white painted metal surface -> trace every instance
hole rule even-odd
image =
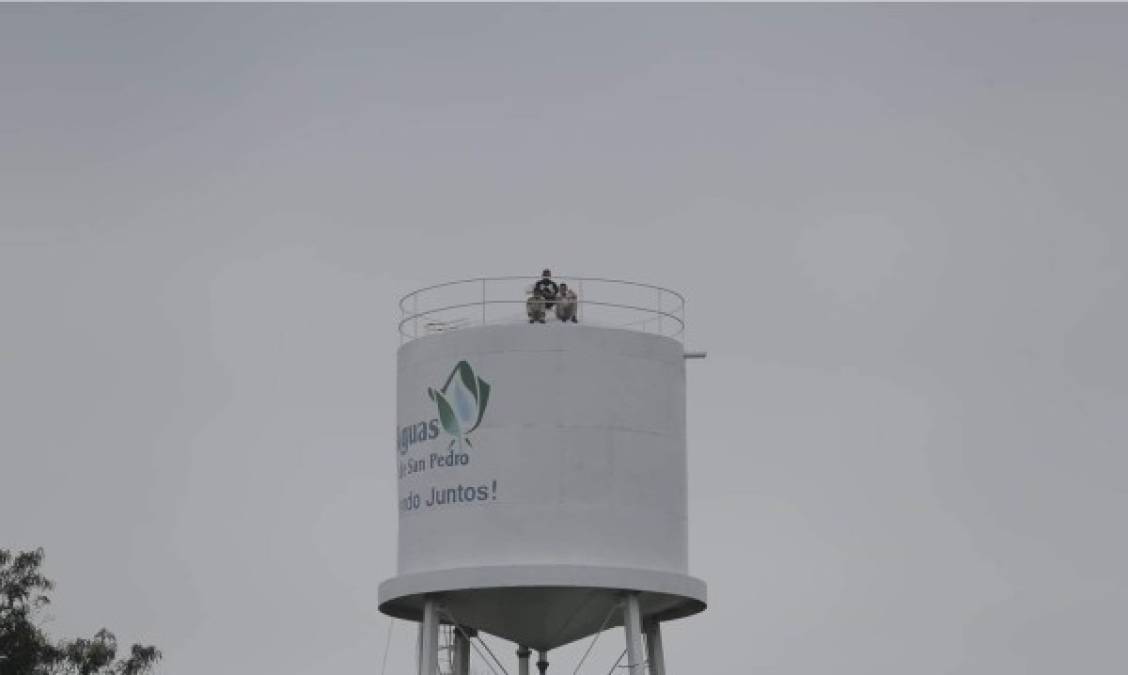
[[[516,324],[468,328],[421,337],[402,345],[398,354],[397,425],[394,452],[399,479],[398,575],[380,586],[381,611],[414,621],[422,618],[426,596],[440,598],[444,608],[460,622],[543,651],[596,632],[624,590],[630,590],[640,619],[667,621],[705,608],[705,584],[689,575],[688,564],[684,350],[680,341],[652,333],[575,324]]]
[[[687,513],[685,434],[685,367],[679,342],[647,334],[586,326],[492,326],[408,342],[400,351],[398,382],[399,574],[410,574],[450,568],[524,564],[577,565],[687,573]],[[444,426],[442,406],[454,419]]]

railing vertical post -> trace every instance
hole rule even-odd
[[[688,347],[688,323],[686,317],[686,307],[684,297],[681,302],[681,314],[682,324],[681,339],[684,347]]]
[[[484,326],[486,323],[486,285],[487,281],[484,277],[482,280],[482,325]]]
[[[577,320],[582,323],[583,321],[583,315],[584,299],[585,299],[583,287],[583,279],[581,278],[578,282],[579,298],[577,302]]]

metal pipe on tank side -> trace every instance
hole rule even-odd
[[[521,645],[516,653],[518,657],[519,661],[518,671],[519,675],[530,675],[529,670],[529,660],[531,653],[531,651],[527,646]]]

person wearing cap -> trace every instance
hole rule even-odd
[[[577,316],[577,296],[575,292],[568,288],[567,283],[560,283],[555,308],[556,318],[562,322],[569,322],[578,323]]]

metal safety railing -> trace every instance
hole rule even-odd
[[[575,293],[574,318],[555,310],[559,300],[549,299],[552,307],[539,306],[544,310],[543,322],[533,317],[539,301],[529,302],[537,277],[514,275],[465,279],[441,283],[414,290],[399,300],[400,318],[398,329],[402,343],[427,335],[477,326],[536,322],[541,323],[561,323],[565,321],[605,327],[623,328],[662,335],[685,341],[685,298],[678,292],[652,284],[597,277],[555,276],[551,279],[558,285],[565,285]]]

